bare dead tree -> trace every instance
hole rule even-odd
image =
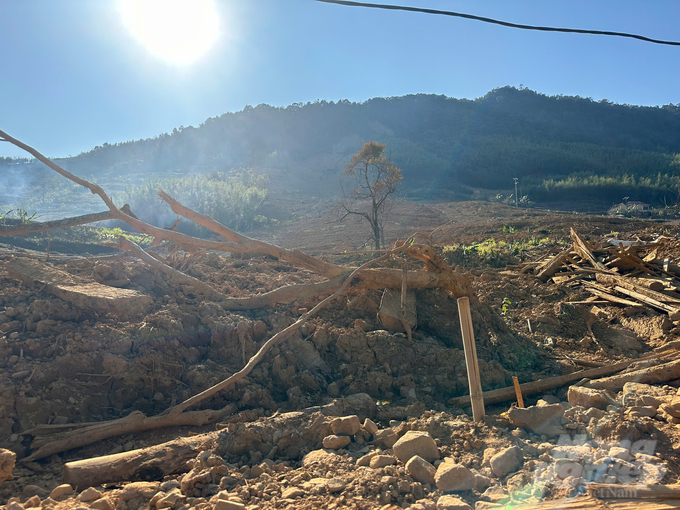
[[[380,250],[384,243],[383,233],[384,223],[388,210],[389,201],[398,190],[402,180],[401,170],[393,165],[388,159],[383,156],[386,146],[372,141],[363,144],[362,148],[357,154],[353,155],[345,170],[345,175],[351,177],[354,182],[354,187],[346,194],[343,186],[343,200],[339,203],[345,213],[341,220],[350,215],[358,215],[369,223],[374,244],[376,250]],[[361,203],[370,201],[370,211],[361,211]]]

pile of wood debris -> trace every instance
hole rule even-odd
[[[507,267],[524,274],[535,274],[543,283],[551,279],[557,284],[572,287],[580,286],[592,294],[584,303],[600,304],[611,303],[625,306],[629,312],[633,313],[645,307],[649,307],[667,313],[672,321],[680,321],[680,266],[671,263],[669,258],[660,258],[661,248],[671,240],[661,236],[653,242],[638,242],[613,239],[592,243],[584,240],[571,228],[572,245],[557,253],[549,253],[538,260],[520,265]]]

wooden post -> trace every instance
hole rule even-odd
[[[512,376],[513,381],[516,395],[519,408],[524,408],[525,406],[524,405],[522,393],[519,382],[517,376]]]
[[[485,417],[485,413],[483,395],[473,330],[472,320],[469,301],[468,297],[462,297],[457,300],[463,342],[467,369],[470,393],[470,399],[474,422],[481,422]]]

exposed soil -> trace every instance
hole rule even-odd
[[[6,266],[13,257],[36,256],[44,260],[44,254],[16,246],[0,257],[0,447],[16,452],[18,460],[30,453],[31,429],[39,425],[96,422],[123,417],[136,410],[153,416],[237,372],[268,338],[290,324],[319,300],[252,312],[228,312],[206,300],[192,287],[174,284],[168,278],[129,255],[81,257],[52,254],[52,264],[60,270],[91,281],[131,281],[126,287],[153,298],[150,306],[127,315],[101,314],[74,305],[41,288],[29,286],[10,277]],[[285,343],[272,349],[246,379],[196,406],[196,410],[230,407],[232,414],[221,421],[236,424],[265,423],[274,415],[330,404],[335,399],[366,393],[377,406],[370,418],[399,437],[409,430],[426,430],[437,440],[441,457],[450,457],[488,480],[474,489],[458,493],[471,505],[486,499],[483,484],[500,486],[505,498],[554,498],[575,492],[564,484],[538,484],[536,466],[558,441],[511,425],[504,413],[509,405],[488,406],[488,423],[476,427],[462,409],[449,405],[449,399],[469,392],[456,300],[442,290],[417,292],[418,325],[410,342],[405,334],[383,331],[376,318],[381,292],[344,295]],[[496,267],[482,259],[448,259],[469,269],[476,295],[471,308],[484,391],[511,385],[514,374],[522,383],[578,370],[580,361],[611,363],[637,357],[676,338],[669,318],[651,310],[631,315],[615,305],[570,304],[584,301],[590,294]],[[184,473],[137,487],[139,495],[125,499],[115,486],[99,487],[120,508],[147,508],[153,494],[180,489],[181,494],[167,508],[215,508],[221,490],[253,508],[377,508],[389,504],[430,509],[446,491],[414,479],[401,461],[377,468],[356,467],[357,459],[378,449],[387,456],[393,451],[363,431],[346,448],[323,451],[319,440],[309,438],[272,454],[273,438],[237,454],[221,452],[219,445],[193,462],[198,482],[182,487]],[[430,233],[441,246],[487,240],[526,241],[536,236],[549,239],[531,250],[515,254],[514,259],[534,260],[566,239],[571,226],[586,238],[612,237],[651,240],[659,235],[678,236],[680,227],[640,221],[519,209],[489,203],[419,204],[397,203],[385,231],[388,241],[419,232]],[[352,265],[367,259],[361,226],[351,221],[336,223],[324,203],[298,203],[285,224],[249,233],[252,237]],[[322,281],[321,277],[269,257],[211,254],[206,257],[174,256],[171,265],[233,297],[247,297],[287,285]],[[13,479],[0,484],[0,503],[17,496],[22,503],[36,494],[43,500],[60,481],[63,464],[74,460],[133,450],[188,434],[215,430],[215,424],[200,428],[185,427],[119,436],[32,463],[16,465]],[[653,437],[660,443],[652,453],[665,462],[665,482],[676,482],[680,469],[676,449],[680,447],[680,436],[673,421],[643,417],[627,422],[628,430],[614,425],[597,434],[578,410],[567,421],[567,431],[611,441],[624,441],[635,427],[635,439]],[[498,478],[490,469],[491,454],[519,444],[525,457],[515,470]],[[525,403],[566,401],[566,387],[549,394],[525,397]],[[658,255],[678,263],[677,243],[669,245]],[[74,499],[67,499],[53,508],[75,508]],[[671,396],[680,381],[669,381],[665,391]],[[596,341],[587,334],[590,322]]]

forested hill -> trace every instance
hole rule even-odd
[[[108,181],[131,174],[192,173],[243,167],[279,170],[290,176],[291,186],[303,185],[324,193],[337,189],[338,176],[351,156],[364,141],[375,140],[387,144],[387,153],[404,174],[404,187],[415,198],[459,198],[472,193],[470,187],[494,190],[512,188],[512,177],[519,177],[523,192],[533,201],[595,197],[607,202],[620,201],[623,196],[652,202],[677,197],[677,177],[680,173],[680,106],[641,107],[567,96],[546,96],[527,89],[503,87],[472,101],[433,95],[412,95],[390,98],[375,98],[361,103],[321,101],[278,108],[262,105],[208,119],[198,127],[180,128],[156,138],[95,147],[91,152],[58,161],[73,173]],[[0,161],[1,172],[16,171],[31,163]]]

